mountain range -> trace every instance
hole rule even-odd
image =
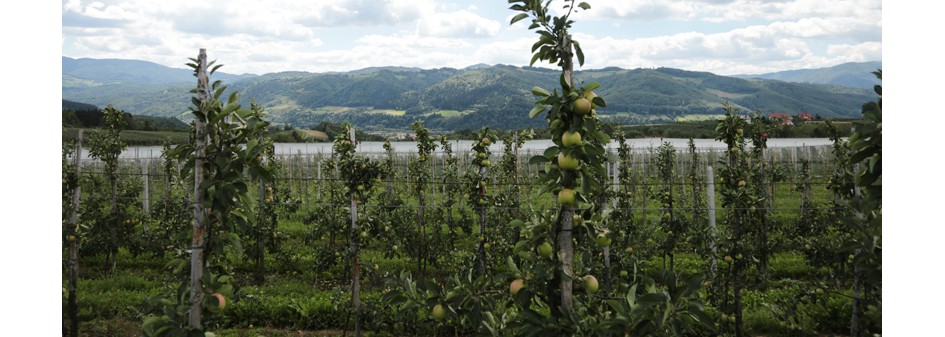
[[[439,130],[477,129],[482,126],[506,129],[546,126],[543,118],[529,119],[527,115],[535,98],[530,89],[537,85],[550,91],[557,86],[560,72],[551,69],[502,65],[476,65],[462,69],[447,68],[431,69],[396,67],[376,67],[347,72],[316,73],[300,72],[281,72],[262,75],[215,73],[210,80],[223,80],[231,89],[240,93],[246,105],[251,99],[265,107],[270,122],[290,124],[297,127],[309,127],[324,121],[337,122],[348,121],[367,130],[403,130],[416,120],[423,120],[426,127]],[[745,111],[800,113],[805,112],[826,117],[857,117],[862,104],[875,98],[867,79],[882,64],[866,63],[811,70],[731,77],[672,68],[634,69],[609,68],[576,71],[575,82],[599,82],[602,86],[595,92],[606,100],[608,106],[598,111],[604,120],[628,124],[711,118],[722,114],[722,104],[729,103]],[[191,70],[172,68],[144,61],[79,59],[63,58],[63,99],[103,106],[107,104],[134,114],[189,119],[190,90],[196,83]]]
[[[883,63],[876,61],[872,62],[855,62],[845,63],[831,67],[814,69],[801,69],[762,74],[754,75],[735,75],[732,77],[747,78],[767,79],[803,83],[825,84],[870,89],[875,85],[879,85],[880,81],[871,73],[881,68]]]

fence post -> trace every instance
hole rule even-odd
[[[142,162],[143,183],[142,204],[143,210],[145,214],[145,219],[150,214],[150,210],[149,206],[150,204],[149,173],[149,169],[150,159],[143,159]],[[143,225],[143,230],[148,232],[148,221],[142,221]]]
[[[355,320],[355,336],[361,337],[360,320],[360,272],[359,253],[360,247],[359,243],[360,239],[357,222],[358,218],[358,201],[355,197],[355,193],[351,193],[350,207],[351,223],[351,243],[350,243],[352,254],[352,305],[354,310]],[[350,142],[356,146],[356,133],[353,127],[349,129]]]
[[[81,173],[81,164],[80,160],[82,148],[83,129],[79,129],[75,149],[74,159],[76,180],[76,185],[73,191],[71,202],[71,206],[69,222],[71,233],[67,238],[69,245],[68,270],[68,301],[67,308],[70,321],[70,337],[77,337],[79,325],[78,317],[77,290],[78,266],[78,245],[76,235],[78,231],[78,213],[81,191],[81,186],[77,183]]]

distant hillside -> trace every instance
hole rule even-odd
[[[883,67],[881,62],[876,61],[874,62],[847,63],[825,68],[792,70],[779,72],[755,75],[737,75],[734,77],[745,78],[752,78],[778,80],[792,82],[822,84],[871,89],[875,85],[880,84],[876,77],[871,73]]]
[[[62,67],[63,87],[77,88],[111,84],[157,84],[186,83],[193,82],[193,71],[187,68],[183,61],[180,68],[173,68],[146,61],[114,59],[91,59],[87,58],[75,59],[67,57],[62,57]],[[218,72],[214,74],[217,79],[232,80],[255,76],[253,75],[236,75]]]
[[[63,107],[62,112],[62,126],[76,128],[96,128],[104,126],[103,121],[104,112],[93,105],[82,103],[62,100]],[[135,115],[128,113],[125,118],[127,130],[156,131],[185,131],[189,129],[189,125],[175,118],[167,117],[145,116]]]
[[[97,110],[98,108],[97,106],[90,104],[76,102],[70,101],[63,99],[62,102],[62,110],[71,110],[75,111],[80,110]]]
[[[413,121],[422,119],[427,127],[445,131],[476,129],[485,126],[502,129],[546,126],[543,118],[529,119],[527,115],[534,99],[529,90],[536,85],[551,90],[557,86],[559,73],[550,69],[499,65],[495,66],[478,65],[464,69],[425,69],[394,67],[381,67],[338,73],[283,72],[223,81],[241,94],[246,105],[251,98],[264,107],[271,122],[289,124],[302,128],[312,128],[322,122],[351,122],[363,129],[406,130]],[[603,85],[596,91],[608,102],[608,108],[598,110],[604,120],[625,124],[639,124],[713,117],[723,113],[722,106],[727,102],[748,111],[799,113],[805,112],[826,117],[856,117],[863,103],[875,99],[870,90],[840,86],[718,76],[710,73],[667,68],[630,70],[611,67],[602,69],[575,72],[576,82],[598,81]],[[146,83],[70,88],[63,83],[63,98],[101,105],[110,104],[134,114],[175,117],[186,121],[193,83],[170,84]]]

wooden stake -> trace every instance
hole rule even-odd
[[[716,224],[716,211],[714,177],[713,169],[712,166],[708,166],[706,175],[707,187],[707,195],[708,221],[710,229],[710,238],[709,242],[712,253],[710,257],[710,262],[711,276],[714,281],[717,273],[717,249],[715,244],[716,242],[717,231]]]
[[[355,320],[355,337],[361,337],[360,320],[360,269],[359,254],[360,246],[359,244],[360,238],[357,221],[358,217],[358,201],[354,196],[352,191],[350,204],[351,226],[351,236],[352,240],[350,244],[352,252],[352,305],[354,310]],[[355,129],[353,127],[349,129],[349,135],[351,143],[356,145]]]
[[[70,212],[69,224],[71,228],[71,234],[74,239],[69,242],[68,275],[68,302],[67,307],[70,324],[70,337],[77,337],[79,325],[78,317],[77,293],[78,263],[78,213],[81,191],[81,186],[77,182],[72,197],[71,202],[72,208]],[[81,147],[83,135],[83,130],[79,129],[75,149],[74,160],[76,180],[79,179],[81,172],[81,164],[80,160],[82,148]]]

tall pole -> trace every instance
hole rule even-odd
[[[195,122],[194,200],[194,210],[193,235],[191,247],[191,280],[190,296],[191,308],[189,318],[189,326],[194,329],[202,329],[201,322],[202,308],[201,304],[203,292],[201,281],[204,269],[205,226],[206,217],[204,201],[205,193],[201,186],[204,180],[204,167],[206,134],[202,118],[198,117]],[[205,48],[199,49],[197,74],[198,84],[197,94],[200,105],[199,109],[206,113],[208,98],[207,56]]]
[[[74,159],[76,182],[71,201],[72,207],[70,215],[69,224],[71,228],[71,232],[67,239],[69,243],[68,272],[69,283],[68,296],[68,313],[70,321],[70,337],[77,337],[79,325],[78,319],[77,290],[78,266],[78,247],[76,235],[78,231],[78,211],[81,191],[81,187],[78,183],[81,171],[81,147],[83,135],[83,130],[79,129],[75,149]]]
[[[716,224],[716,217],[714,175],[712,166],[708,166],[706,179],[707,183],[707,213],[710,230],[710,234],[709,243],[712,253],[710,257],[711,275],[713,279],[716,277],[717,269],[717,249],[715,243],[717,233]]]
[[[355,192],[352,190],[350,202],[351,230],[351,240],[352,262],[353,266],[352,271],[352,305],[354,310],[355,320],[355,336],[360,337],[361,333],[360,324],[360,271],[359,252],[360,248],[359,244],[360,238],[357,221],[358,217],[358,201],[355,196]],[[350,142],[356,147],[356,141],[355,130],[352,126],[349,130]]]

